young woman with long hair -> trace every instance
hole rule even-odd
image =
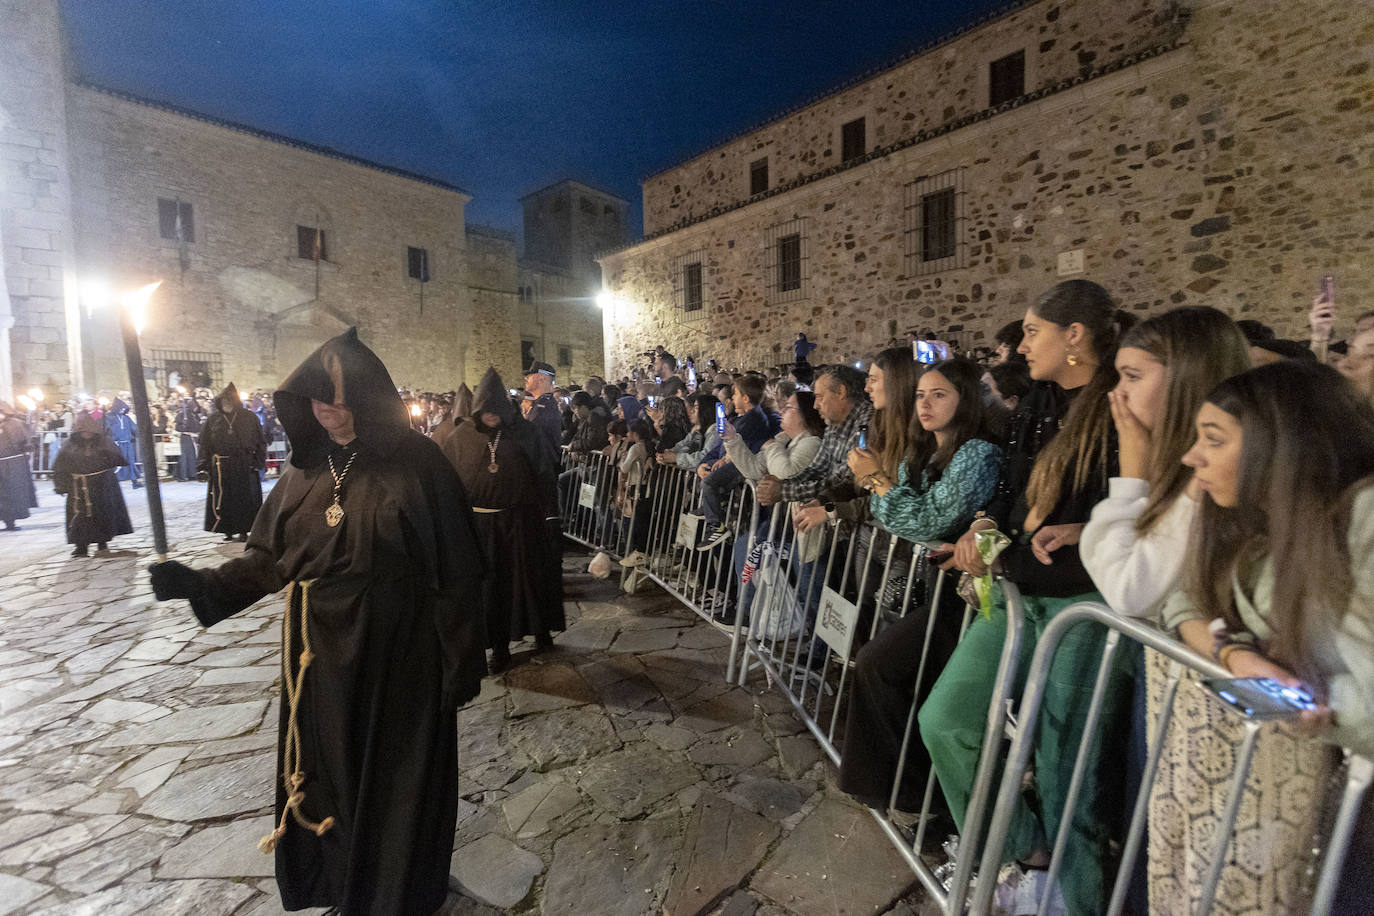
[[[1374,755],[1374,407],[1331,368],[1288,360],[1234,376],[1214,389],[1196,414],[1196,440],[1183,459],[1203,495],[1179,590],[1165,604],[1162,622],[1196,650],[1214,658],[1236,677],[1269,677],[1290,684],[1305,683],[1322,707],[1292,723],[1266,728],[1256,754],[1221,886],[1235,889],[1249,914],[1300,912],[1311,899],[1302,879],[1311,855],[1312,820],[1319,808],[1329,753],[1304,736],[1313,734],[1367,756]],[[1162,775],[1151,798],[1151,912],[1192,913],[1199,881],[1211,854],[1210,826],[1226,793],[1215,776],[1229,761],[1196,753],[1198,748],[1229,748],[1240,742],[1241,721],[1210,702],[1177,709]],[[1347,879],[1361,872],[1356,900],[1339,900],[1333,912],[1368,912],[1371,815],[1367,804],[1347,858]]]
[[[932,364],[919,374],[905,447],[896,478],[885,475],[873,450],[857,449],[849,454],[849,466],[858,481],[871,492],[869,510],[888,532],[912,542],[944,541],[958,536],[993,494],[1001,459],[1001,450],[988,439],[980,381],[981,369],[966,359],[953,359]],[[865,804],[881,810],[888,805],[913,697],[925,697],[958,642],[961,603],[950,579],[937,608],[916,606],[858,651],[838,786]],[[910,748],[895,807],[902,812],[919,810],[929,761],[918,741]],[[922,684],[916,683],[930,613],[937,613]],[[926,582],[927,592],[934,585],[934,574]]]
[[[869,425],[867,451],[876,465],[875,469],[893,481],[897,479],[900,467],[908,456],[915,423],[916,389],[923,365],[915,361],[910,350],[905,348],[889,348],[878,353],[868,371],[865,387],[875,410]]]
[[[1249,369],[1249,345],[1239,328],[1224,313],[1208,307],[1182,307],[1148,319],[1125,333],[1115,359],[1120,380],[1109,396],[1118,437],[1120,473],[1110,480],[1108,497],[1094,508],[1079,545],[1083,563],[1108,604],[1121,615],[1158,620],[1163,600],[1176,589],[1187,552],[1189,531],[1200,504],[1190,486],[1192,471],[1180,462],[1194,441],[1194,419],[1206,393],[1226,378]],[[1150,696],[1160,696],[1171,664],[1162,656],[1128,640],[1120,651],[1130,653],[1137,665],[1132,708],[1132,731],[1126,763],[1128,797],[1134,797],[1145,768]],[[1139,913],[1149,909],[1145,899],[1147,864],[1142,858],[1133,863],[1132,904]],[[1181,697],[1183,708],[1208,701],[1196,692]],[[1165,832],[1153,831],[1151,842],[1167,842]]]
[[[1115,356],[1120,335],[1134,320],[1117,310],[1106,289],[1083,279],[1052,286],[1025,314],[1020,353],[1025,354],[1035,386],[1013,418],[996,492],[985,518],[973,521],[973,529],[997,527],[1012,540],[998,566],[1022,593],[1026,627],[1023,664],[1028,662],[1037,637],[1060,610],[1079,600],[1101,600],[1078,555],[1077,540],[1093,506],[1107,494],[1107,480],[1116,474],[1116,441],[1107,394],[1117,383]],[[1063,826],[1071,830],[1061,885],[1071,912],[1096,912],[1104,905],[1104,877],[1111,850],[1111,830],[1102,822],[1111,804],[1112,774],[1096,767],[1087,772],[1072,825],[1060,824],[1072,768],[1070,756],[1076,748],[1106,633],[1100,626],[1075,627],[1060,645],[1045,694],[1046,720],[1036,735],[1036,772],[1041,803],[1038,811],[1021,802],[1004,848],[1005,860],[1022,862],[1035,873],[1016,890],[1020,898],[1036,896],[1044,880],[1050,842]],[[977,616],[919,712],[920,729],[954,821],[962,830],[994,687],[991,675],[997,668],[1007,630],[1006,607],[998,599],[989,617]],[[1100,746],[1112,746],[1116,732],[1128,723],[1123,702],[1130,697],[1131,673],[1127,664],[1114,667],[1099,727]],[[974,575],[986,572],[969,530],[956,544],[954,564]]]
[[[686,437],[676,444],[670,451],[657,456],[658,463],[665,466],[674,466],[693,471],[699,466],[706,454],[714,448],[718,440],[715,424],[717,399],[712,394],[698,393],[686,397],[686,409],[691,427]]]

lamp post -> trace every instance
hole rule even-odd
[[[162,281],[158,281],[122,295],[119,313],[122,336],[138,433],[138,450],[143,458],[146,491],[155,549],[160,561],[166,561],[168,550],[166,532],[156,461],[150,457],[156,454],[139,338],[144,322],[147,303]]]

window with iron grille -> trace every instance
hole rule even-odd
[[[559,346],[557,351],[558,355],[558,366],[572,366],[572,348],[568,346]]]
[[[164,239],[190,243],[195,242],[195,235],[192,203],[184,201],[158,198],[158,208],[160,237]]]
[[[766,234],[764,255],[765,259],[764,276],[768,278],[767,289],[769,301],[773,303],[796,301],[806,298],[809,275],[808,269],[809,243],[806,230],[806,218],[798,218],[770,227]]]
[[[936,175],[921,178],[907,184],[904,189],[906,249],[906,272],[908,276],[917,276],[967,266],[967,244],[964,237],[964,203],[963,168],[958,168]]]
[[[430,278],[428,255],[427,249],[408,246],[407,251],[408,277],[424,282],[428,282]]]
[[[989,63],[989,107],[996,107],[1004,102],[1016,99],[1025,94],[1025,50],[1020,50]]]
[[[297,225],[298,258],[310,260],[328,261],[325,230],[315,227]]]
[[[799,290],[801,286],[801,234],[792,233],[777,240],[777,287],[780,292],[787,292]]]
[[[705,303],[707,294],[704,267],[706,252],[700,249],[677,255],[671,265],[673,282],[674,304],[676,308],[686,313],[701,313],[693,317],[701,318],[706,317]]]
[[[700,311],[703,306],[702,266],[700,262],[684,265],[682,282],[683,292],[683,311]]]
[[[767,192],[769,183],[768,159],[765,157],[750,163],[750,196]]]
[[[862,157],[866,152],[865,118],[860,117],[843,125],[841,130],[842,162],[848,162],[854,159]]]

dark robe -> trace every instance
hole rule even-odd
[[[129,413],[130,408],[122,399],[116,398],[109,411],[103,417],[104,427],[110,438],[125,458],[125,463],[117,472],[118,479],[122,481],[130,480],[137,482],[142,475],[138,466],[137,445],[137,425]]]
[[[282,696],[277,769],[303,772],[301,815],[312,824],[332,823],[319,835],[299,823],[287,808],[287,792],[277,785],[276,876],[285,909],[335,905],[345,914],[432,914],[446,899],[458,800],[457,707],[477,695],[485,670],[477,596],[484,566],[463,487],[438,447],[411,429],[386,368],[350,331],[324,344],[275,393],[276,408],[294,447],[289,464],[257,517],[243,556],[198,576],[205,585],[191,607],[207,627],[287,586],[287,635],[292,651],[283,653],[285,683],[302,677],[294,724],[300,739],[300,760],[288,759],[292,703]],[[346,449],[334,446],[311,412],[311,398],[334,403],[336,393],[353,412],[357,437]],[[324,515],[336,496],[329,458],[338,472],[354,460],[337,493],[344,515],[337,527],[329,527]],[[311,663],[301,670],[302,646],[309,645]]]
[[[115,471],[127,461],[122,453],[88,414],[77,420],[72,435],[53,461],[52,476],[55,493],[67,496],[66,511],[67,542],[74,545],[104,544],[121,534],[131,534],[133,529]]]
[[[29,509],[38,505],[29,459],[31,444],[28,428],[24,422],[13,416],[5,416],[0,422],[0,520],[7,523],[30,517]]]
[[[181,449],[174,476],[179,481],[195,480],[198,472],[197,441],[202,430],[201,416],[190,403],[184,402],[175,419],[175,429],[180,434],[180,445]]]
[[[542,432],[512,411],[500,428],[501,438],[496,442],[496,431],[475,420],[439,428],[435,439],[460,476],[473,506],[476,527],[493,568],[482,586],[488,645],[499,657],[509,652],[509,643],[527,636],[548,636],[551,631],[566,629],[562,597],[561,537],[557,508],[557,472],[553,453]],[[490,444],[495,443],[498,472],[490,473]]]
[[[199,469],[208,474],[208,489],[205,512],[205,530],[231,535],[249,532],[262,503],[261,479],[258,470],[265,467],[265,448],[258,419],[238,401],[237,392],[232,383],[216,402],[216,408],[201,431]]]

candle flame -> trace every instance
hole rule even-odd
[[[44,394],[41,389],[36,387],[29,390],[28,395],[36,402],[41,404],[44,400]]]
[[[36,404],[34,400],[25,395],[19,395],[17,399],[20,404],[28,411],[32,411],[36,409]]]
[[[420,417],[422,412],[419,405],[412,405],[410,409],[411,414],[416,417]]]
[[[141,336],[142,331],[146,325],[146,312],[148,301],[161,284],[161,279],[136,290],[125,293],[121,298],[122,303],[129,311],[137,334]]]

